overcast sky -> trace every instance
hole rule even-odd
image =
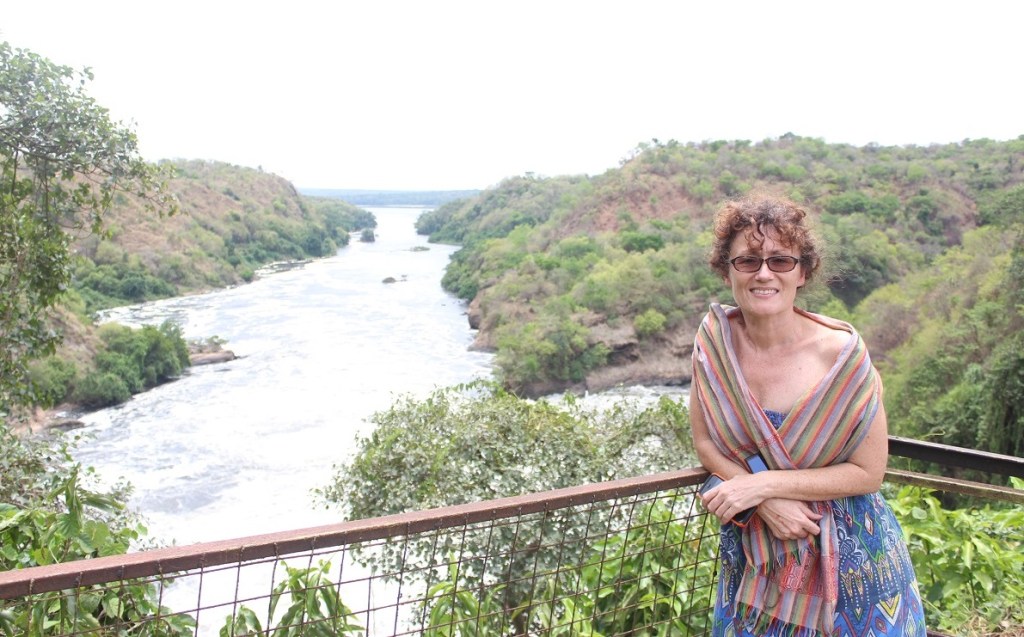
[[[836,143],[899,145],[957,142],[969,138],[1013,139],[1024,133],[1024,84],[1021,80],[1023,4],[1015,1],[718,1],[422,0],[134,1],[28,0],[6,3],[0,15],[0,38],[63,64],[94,69],[89,93],[117,119],[134,125],[144,157],[218,160],[277,173],[301,188],[465,189],[489,187],[512,175],[599,174],[615,166],[642,141],[776,138],[788,132]]]

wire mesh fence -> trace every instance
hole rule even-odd
[[[694,636],[709,634],[717,575],[718,523],[700,507],[694,492],[707,473],[697,468],[540,493],[312,528],[0,572],[0,632],[10,637],[53,635],[239,636],[244,635],[422,635],[442,637],[508,635],[655,635]],[[1024,460],[891,437],[892,454],[948,467],[974,467],[1005,475],[1024,477]],[[1024,504],[1024,492],[1014,488],[892,469],[888,481],[1014,505]],[[1005,550],[1018,550],[1019,541],[1011,538]],[[18,547],[0,546],[0,550],[17,552]]]
[[[268,535],[150,551],[0,573],[0,630],[9,635],[409,635],[702,635],[709,632],[717,564],[718,525],[695,500],[695,487],[705,474],[699,468],[563,490]]]

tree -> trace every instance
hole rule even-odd
[[[589,408],[569,394],[560,401],[532,401],[513,396],[494,383],[480,382],[440,389],[421,401],[407,396],[371,418],[374,430],[357,441],[357,453],[348,463],[335,467],[335,478],[319,495],[325,503],[341,505],[347,518],[360,519],[536,492],[678,468],[694,461],[686,410],[681,404],[666,397],[646,408],[624,400],[603,411]],[[379,556],[368,549],[359,558],[386,573],[399,573],[406,558],[422,565],[435,556],[457,550],[448,537],[438,547],[430,540],[383,545]],[[462,538],[467,564],[472,556],[486,556],[488,543],[511,545],[514,529],[508,527],[495,531],[496,535],[467,535]],[[484,561],[476,575],[507,576],[506,569],[529,568],[529,559],[510,565]],[[557,519],[540,529],[535,521],[520,534],[557,532],[563,521]],[[427,577],[429,569],[405,568],[407,576]],[[564,533],[575,537],[588,529],[569,525]],[[512,599],[524,591],[511,591]]]
[[[160,169],[143,161],[138,152],[136,134],[126,126],[112,121],[108,112],[85,93],[85,86],[93,77],[88,69],[77,72],[24,49],[15,49],[5,42],[0,43],[0,291],[0,408],[31,401],[33,396],[26,370],[27,361],[53,351],[60,336],[48,327],[47,314],[70,283],[70,243],[74,232],[100,232],[116,193],[124,192],[140,197],[150,209],[173,214],[173,199],[164,191]]]

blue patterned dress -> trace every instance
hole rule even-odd
[[[924,637],[926,633],[923,609],[914,572],[902,531],[891,509],[879,492],[832,501],[839,548],[839,595],[832,637],[872,637],[886,635]],[[785,635],[754,635],[733,621],[734,601],[746,562],[740,539],[741,529],[730,523],[721,526],[720,570],[712,633],[714,637],[789,637]],[[770,421],[777,429],[786,417],[783,413],[764,410]]]

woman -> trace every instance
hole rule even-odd
[[[726,480],[701,496],[706,508],[722,522],[719,583],[714,613],[713,635],[809,637],[813,635],[925,635],[923,611],[913,570],[901,529],[879,491],[887,463],[887,426],[880,381],[861,338],[849,324],[795,308],[797,292],[817,274],[822,260],[804,211],[789,200],[760,196],[726,203],[716,215],[710,264],[730,286],[737,307],[713,305],[696,334],[690,413],[695,446],[703,467]]]

